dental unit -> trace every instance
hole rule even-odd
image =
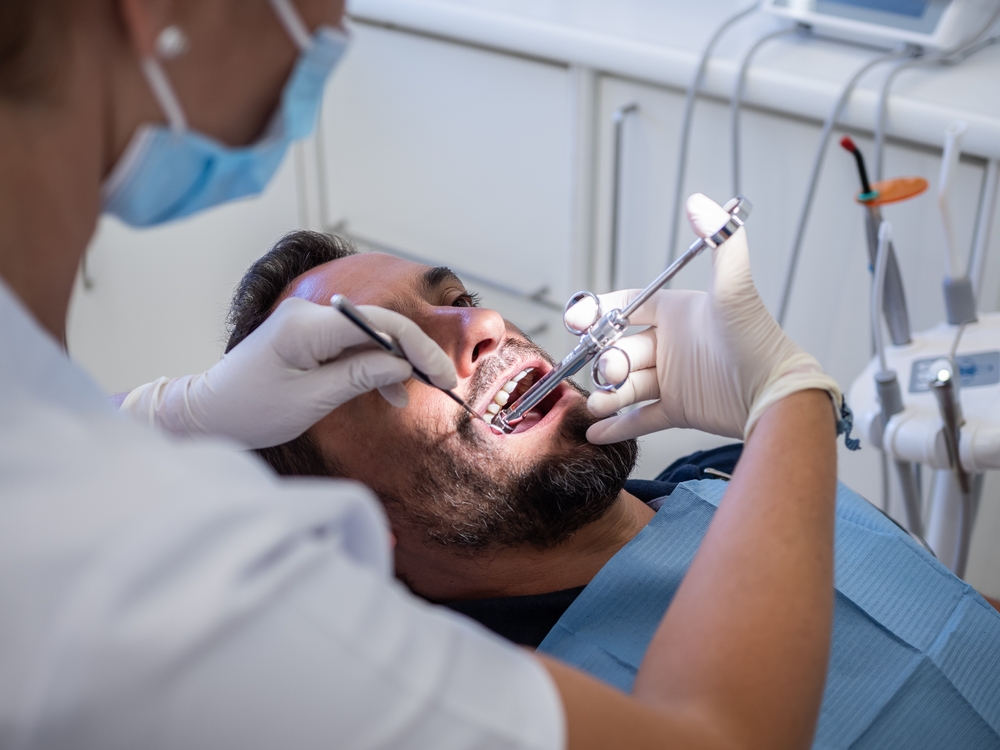
[[[988,241],[988,223],[982,223],[974,239],[974,251],[967,263],[957,246],[950,202],[950,185],[967,125],[955,122],[946,129],[937,197],[943,231],[945,321],[932,328],[912,334],[906,342],[882,345],[880,319],[883,314],[892,332],[891,312],[884,300],[891,290],[887,278],[891,232],[888,222],[881,222],[872,297],[872,320],[876,355],[853,384],[848,395],[855,410],[859,432],[896,465],[900,479],[908,531],[923,541],[959,578],[965,575],[972,533],[986,470],[1000,469],[1000,314],[977,311],[977,280],[981,279],[981,249]],[[933,484],[925,500],[918,484],[920,465],[933,469]],[[871,192],[877,192],[883,183],[874,184]]]
[[[700,238],[691,245],[686,252],[674,261],[623,310],[613,309],[603,314],[597,296],[589,291],[578,292],[570,298],[564,310],[564,322],[569,331],[580,338],[579,343],[558,365],[542,377],[508,407],[502,409],[507,399],[501,396],[502,402],[494,401],[499,407],[495,412],[488,411],[484,418],[496,434],[510,434],[525,415],[540,404],[568,378],[575,374],[593,360],[591,375],[595,386],[601,390],[614,392],[628,379],[628,371],[619,382],[607,382],[601,374],[599,366],[602,358],[615,351],[624,357],[630,370],[627,354],[615,345],[629,327],[629,317],[692,260],[708,247],[716,248],[743,226],[752,209],[752,205],[744,196],[736,196],[724,206],[731,218],[712,237]],[[576,328],[565,320],[565,315],[575,306],[587,298],[595,304],[594,319],[586,328]],[[510,394],[516,389],[517,382],[529,374],[527,370],[518,376],[518,381],[510,381],[500,392]],[[507,391],[512,382],[514,387]]]

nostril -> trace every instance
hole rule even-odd
[[[476,362],[478,360],[480,353],[480,347],[482,346],[482,342],[478,344],[476,344],[472,352],[472,362]]]

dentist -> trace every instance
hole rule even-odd
[[[751,435],[724,502],[643,663],[630,697],[551,660],[538,659],[452,614],[421,603],[395,582],[385,520],[369,491],[344,481],[281,481],[238,447],[283,443],[356,395],[378,388],[395,405],[405,405],[409,364],[365,349],[358,333],[331,309],[292,299],[208,373],[140,388],[125,405],[162,429],[154,430],[123,417],[64,351],[66,313],[76,270],[102,211],[137,226],[153,226],[263,189],[292,141],[314,127],[325,80],[347,45],[338,0],[0,0],[0,748],[125,748],[499,748],[808,747],[821,700],[831,624],[835,422],[828,393],[837,387],[781,333],[755,295],[742,230],[716,252],[716,274],[707,295],[661,296],[653,313],[704,324],[673,340],[666,324],[645,338],[632,398],[656,398],[661,392],[685,393],[685,401],[605,426],[600,439],[682,423]],[[387,311],[367,309],[374,321],[397,336],[413,362],[445,388],[456,384],[452,362],[413,322]],[[701,204],[691,210],[697,232],[714,233],[719,207]]]

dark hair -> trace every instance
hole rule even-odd
[[[279,298],[294,280],[304,273],[328,262],[357,254],[358,250],[351,242],[338,236],[308,231],[294,231],[284,236],[246,271],[234,293],[227,318],[229,336],[225,351],[228,352],[262,324],[272,312]],[[336,466],[325,457],[306,433],[291,442],[255,451],[278,473],[284,475],[313,476],[336,476],[340,474]]]
[[[358,250],[349,240],[333,235],[301,230],[291,232],[282,237],[271,249],[251,265],[242,278],[234,293],[227,318],[228,341],[225,351],[228,352],[262,324],[272,312],[279,298],[295,279],[312,269],[331,261],[357,254]]]

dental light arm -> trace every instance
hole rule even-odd
[[[724,207],[730,215],[729,221],[711,237],[697,239],[684,254],[673,262],[624,309],[611,309],[585,329],[575,329],[566,324],[570,331],[580,336],[580,342],[559,364],[509,407],[500,411],[491,423],[497,431],[509,434],[523,417],[548,396],[566,379],[573,375],[593,359],[592,376],[595,384],[600,390],[615,391],[624,381],[613,383],[604,382],[598,367],[599,357],[616,348],[615,343],[623,336],[629,325],[629,317],[643,304],[707,247],[716,247],[724,242],[744,224],[752,209],[750,202],[741,195],[729,201]],[[585,298],[590,298],[597,302],[597,296],[590,292],[580,292],[573,296],[567,305],[566,311]],[[596,315],[600,315],[600,307],[598,303]]]

